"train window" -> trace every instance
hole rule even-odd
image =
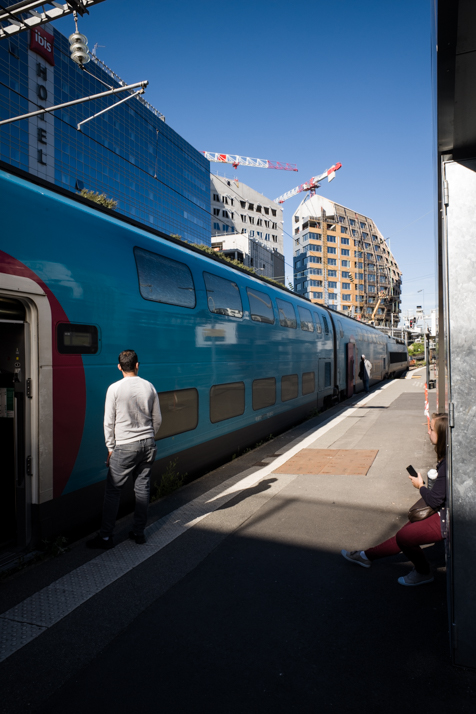
[[[278,310],[280,325],[288,328],[297,329],[297,322],[295,313],[294,308],[292,304],[286,301],[279,299],[276,300]]]
[[[57,326],[57,349],[60,354],[96,354],[98,351],[98,330],[96,326],[92,325],[83,325],[67,323],[59,323]]]
[[[322,328],[320,318],[318,313],[314,312],[313,311],[314,322],[316,331],[318,334],[322,334]]]
[[[243,414],[245,409],[245,386],[243,382],[236,382],[234,383],[223,384],[213,386],[210,391],[210,422],[215,423],[235,417]]]
[[[254,380],[252,386],[252,402],[253,410],[257,410],[272,406],[276,403],[276,378],[266,378],[264,379]]]
[[[298,306],[298,311],[300,320],[300,324],[301,330],[305,331],[314,332],[314,326],[311,313],[307,308],[303,308]]]
[[[315,374],[313,371],[308,373],[303,373],[302,378],[302,394],[304,395],[312,393],[315,391]]]
[[[297,374],[293,375],[286,375],[281,378],[281,400],[282,402],[291,400],[297,398],[299,394],[299,384],[298,375]]]
[[[196,304],[195,290],[191,272],[187,265],[181,262],[135,247],[134,252],[138,271],[140,292],[144,299],[156,302],[190,308],[194,308]]]
[[[274,324],[275,320],[274,313],[271,300],[267,294],[247,287],[247,293],[249,298],[251,319],[258,322],[262,322],[270,324]]]
[[[322,319],[324,324],[324,328],[325,334],[329,335],[329,328],[328,324],[327,319],[324,315],[322,315]]]
[[[210,312],[240,319],[243,315],[243,308],[239,289],[237,284],[230,280],[222,278],[214,274],[204,272],[203,275],[206,287],[208,307]]]
[[[188,389],[163,392],[158,394],[161,412],[163,421],[156,437],[159,440],[195,429],[198,424],[198,394],[197,389]]]

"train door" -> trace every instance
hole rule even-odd
[[[25,307],[20,301],[0,295],[0,452],[1,456],[0,481],[0,548],[21,547],[26,545],[30,525],[27,521],[27,511],[30,501],[29,484],[27,478],[29,467],[26,452],[26,405],[29,395],[29,385],[27,361],[29,354],[29,325],[25,321]]]
[[[354,393],[355,360],[355,343],[347,343],[346,348],[346,363],[347,367],[346,371],[347,379],[347,389],[346,394],[347,398],[351,397]]]

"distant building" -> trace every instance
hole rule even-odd
[[[225,253],[237,251],[243,255],[237,259],[245,264],[260,270],[262,274],[284,282],[284,262],[282,208],[272,200],[237,180],[233,180],[211,174],[210,178],[211,218],[211,226],[212,246],[219,246]]]
[[[220,237],[212,237],[212,247],[222,252],[228,257],[238,261],[254,269],[258,275],[272,278],[284,284],[285,272],[284,256],[282,254],[272,250],[253,238],[249,238],[247,234],[232,233],[228,235]]]
[[[333,307],[365,321],[373,320],[378,326],[393,327],[399,324],[401,285],[401,272],[381,233],[371,219],[318,195],[304,199],[293,215],[293,240],[294,286],[296,293],[307,297],[313,301]]]
[[[104,194],[117,202],[117,212],[169,234],[178,234],[189,242],[210,245],[209,216],[210,207],[209,180],[210,165],[207,159],[165,123],[165,117],[142,98],[135,97],[88,122],[78,132],[77,124],[118,101],[126,95],[121,94],[116,97],[107,97],[5,125],[0,127],[0,159],[5,162],[75,193],[83,188]],[[68,39],[56,29],[46,25],[15,35],[0,42],[0,71],[1,75],[0,120],[106,91],[105,85],[117,87],[125,83],[96,56],[86,65],[87,72],[82,71],[71,59]]]

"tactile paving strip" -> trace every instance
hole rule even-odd
[[[379,451],[377,450],[329,449],[303,449],[274,471],[274,473],[282,473],[304,475],[366,475]]]
[[[254,471],[244,478],[242,473],[222,484],[217,486],[196,499],[157,521],[146,529],[147,543],[139,547],[133,542],[128,540],[111,550],[103,552],[97,557],[0,615],[0,661],[4,660],[106,587],[149,558],[187,530],[234,497],[237,493],[257,483],[262,477],[260,472]]]

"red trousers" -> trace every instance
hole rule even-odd
[[[430,566],[423,552],[419,546],[432,543],[443,540],[441,533],[440,518],[438,514],[435,514],[425,520],[412,523],[408,522],[393,537],[382,543],[365,551],[366,555],[370,561],[396,554],[402,552],[414,565],[418,573],[425,574],[429,573]]]

